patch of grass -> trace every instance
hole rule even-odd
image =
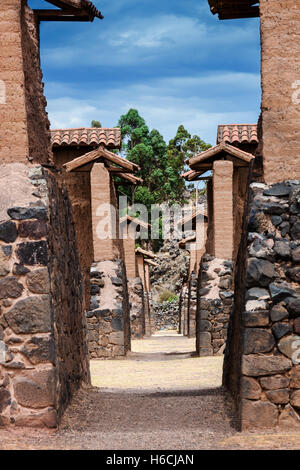
[[[169,290],[165,290],[160,293],[159,298],[160,303],[167,302],[165,301],[172,303],[170,302],[176,301],[178,300],[178,296],[173,292]]]

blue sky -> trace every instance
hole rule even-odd
[[[117,126],[118,118],[132,107],[138,109],[150,128],[157,128],[167,140],[175,136],[178,125],[183,124],[193,134],[198,134],[209,143],[214,144],[216,139],[216,130],[219,123],[256,122],[260,111],[260,68],[259,19],[221,21],[210,13],[207,0],[162,0],[153,2],[148,0],[93,0],[105,17],[104,21],[96,20],[92,23],[41,23],[41,54],[49,116],[52,128],[89,126],[92,119],[100,120],[104,127]],[[35,8],[52,8],[45,0],[28,0],[29,5]]]

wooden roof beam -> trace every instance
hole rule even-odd
[[[37,17],[39,21],[70,21],[75,22],[77,21],[86,22],[90,21],[90,18],[85,12],[73,10],[51,10],[37,9],[33,11]]]

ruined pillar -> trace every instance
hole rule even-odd
[[[215,257],[225,259],[231,259],[233,251],[233,165],[232,161],[218,160],[213,163],[213,214],[214,220],[213,224],[214,228],[214,253]]]
[[[260,0],[262,63],[261,73],[262,87],[262,122],[264,179],[268,184],[286,180],[293,180],[300,179],[300,77],[299,73],[300,67],[300,46],[299,42],[300,2],[293,0],[288,0],[284,2],[271,0]]]
[[[81,381],[89,382],[89,372],[85,328],[83,287],[71,206],[68,194],[56,174],[42,166],[51,160],[49,126],[45,106],[39,56],[38,27],[32,10],[22,0],[2,0],[0,4],[0,223],[0,425],[33,426],[55,427]]]
[[[133,225],[129,224],[126,228],[127,228],[127,238],[123,239],[124,250],[126,270],[128,279],[129,278],[133,278],[137,276],[136,258],[135,251],[135,230]]]
[[[91,195],[92,217],[93,236],[94,256],[94,261],[109,260],[117,259],[122,257],[121,242],[119,238],[119,227],[117,213],[118,215],[117,201],[115,189],[109,172],[103,163],[94,163],[91,173]]]

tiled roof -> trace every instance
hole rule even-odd
[[[254,159],[253,155],[223,141],[219,144],[190,158],[188,162],[189,166],[193,169],[198,170],[202,168],[201,164],[206,163],[205,169],[212,169],[207,167],[207,163],[212,167],[212,162],[214,158],[219,154],[223,152],[223,153],[231,155],[247,163],[248,164]]]
[[[121,130],[118,128],[74,128],[72,129],[59,129],[51,130],[51,141],[53,147],[72,146],[89,146],[96,147],[102,144],[109,148],[120,149],[122,141],[121,134]]]
[[[233,144],[258,144],[257,125],[255,124],[230,124],[226,125],[218,125],[217,144],[223,141],[223,142]]]

